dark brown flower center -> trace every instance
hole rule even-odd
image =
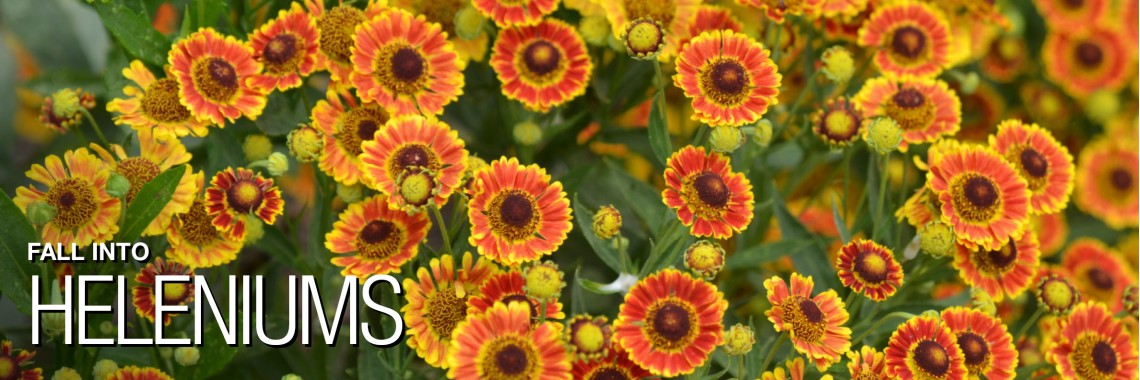
[[[357,137],[362,141],[369,141],[374,139],[375,132],[379,129],[379,126],[375,120],[370,119],[361,121],[357,126],[356,131]]]
[[[1104,374],[1114,374],[1117,368],[1117,356],[1115,351],[1108,343],[1101,341],[1096,343],[1092,350],[1092,361],[1097,370]]]
[[[523,61],[528,70],[535,75],[542,76],[551,73],[559,67],[561,56],[561,52],[550,42],[543,40],[538,40],[526,47],[523,53]]]
[[[46,196],[46,202],[56,208],[56,213],[51,223],[63,230],[70,230],[78,227],[89,221],[95,214],[98,209],[98,204],[91,186],[82,179],[74,178],[68,178],[56,182],[49,190]]]
[[[131,202],[144,185],[148,183],[161,172],[161,168],[157,165],[146,158],[138,157],[133,157],[120,161],[116,168],[115,172],[127,178],[130,185],[129,191],[124,198],[128,204]]]
[[[731,194],[726,183],[719,175],[710,172],[706,172],[697,176],[693,181],[693,186],[700,201],[709,206],[720,208],[724,206],[728,203]]]
[[[1115,282],[1110,274],[1102,268],[1095,267],[1088,270],[1087,275],[1086,275],[1091,284],[1102,290],[1110,290],[1114,288]]]
[[[1034,177],[1044,177],[1047,172],[1048,166],[1048,162],[1043,155],[1033,148],[1026,148],[1021,152],[1020,161],[1026,173]]]
[[[240,180],[232,184],[230,188],[226,190],[227,198],[227,202],[232,209],[242,214],[247,214],[259,208],[263,200],[264,194],[262,190],[257,184],[250,180]]]
[[[735,95],[741,93],[747,85],[747,76],[745,68],[735,61],[729,61],[725,60],[714,64],[711,75],[712,82],[716,89],[722,93],[730,95]]]
[[[428,168],[431,164],[431,153],[428,152],[424,146],[416,144],[417,145],[410,145],[400,150],[397,156],[397,164],[400,168],[421,167]]]
[[[217,102],[227,102],[238,92],[239,83],[235,67],[230,63],[221,57],[210,57],[197,62],[193,68],[192,79],[199,93],[207,99]]]
[[[392,72],[395,78],[404,82],[412,83],[420,79],[425,71],[425,60],[416,50],[410,47],[402,47],[393,54],[391,58],[391,62]]]
[[[883,282],[887,279],[888,271],[888,264],[886,260],[878,254],[873,252],[861,252],[855,257],[854,264],[854,272],[858,273],[864,282],[872,284],[878,284]]]
[[[912,26],[904,26],[897,29],[892,37],[891,44],[891,48],[894,53],[909,59],[916,59],[922,54],[926,46],[926,36],[919,28]]]
[[[517,345],[513,344],[509,344],[500,349],[495,355],[495,362],[500,372],[506,375],[518,375],[523,373],[528,367],[528,358],[525,350]]]
[[[824,314],[817,304],[813,300],[805,298],[799,301],[799,307],[802,314],[806,320],[812,323],[819,323],[824,321]]]
[[[375,220],[368,223],[361,231],[359,236],[362,241],[369,244],[374,244],[382,242],[389,238],[394,231],[394,227],[391,222],[378,220]]]
[[[606,366],[608,367],[601,368],[595,371],[587,380],[632,380],[629,376],[620,370],[616,368],[611,366]]]
[[[205,246],[215,241],[219,235],[217,230],[212,224],[212,218],[207,213],[204,202],[198,198],[191,206],[188,212],[178,215],[179,224],[177,229],[184,239],[191,244],[198,247]]]
[[[921,342],[913,349],[912,353],[917,366],[927,373],[934,376],[943,376],[949,371],[951,363],[947,352],[945,348],[934,341],[926,340]]]
[[[526,226],[531,221],[534,216],[534,210],[530,200],[520,194],[513,193],[506,196],[501,205],[500,210],[501,220],[513,227],[517,228]]]
[[[179,122],[189,120],[191,116],[190,111],[179,102],[179,84],[173,79],[165,78],[156,81],[147,88],[141,101],[141,106],[144,113],[153,119],[160,122]]]
[[[968,179],[965,185],[965,196],[968,201],[975,206],[981,208],[990,207],[996,203],[998,196],[995,186],[991,181],[983,177],[978,176]]]
[[[907,87],[899,90],[893,97],[893,102],[900,107],[906,109],[914,109],[923,106],[925,102],[925,97],[923,93],[916,89]]]
[[[1111,171],[1110,176],[1111,185],[1117,189],[1123,191],[1130,189],[1133,182],[1133,176],[1126,170],[1122,168],[1116,168]]]
[[[293,58],[297,51],[297,41],[296,37],[288,33],[280,33],[272,38],[265,46],[262,52],[262,56],[265,61],[273,64],[280,65],[288,62]]]
[[[652,322],[652,326],[655,332],[660,336],[672,342],[677,342],[686,337],[690,333],[691,325],[689,312],[684,307],[671,303],[666,303],[659,308],[653,317]]]
[[[1063,3],[1069,7],[1067,8],[1074,9],[1081,8],[1084,4],[1084,0],[1063,0]]]
[[[1017,246],[1013,240],[1011,239],[1002,249],[994,250],[988,252],[987,256],[989,264],[996,269],[1006,269],[1012,266],[1015,262],[1018,256]]]
[[[976,366],[984,363],[990,353],[987,342],[983,338],[976,334],[967,332],[958,336],[957,342],[963,353],[965,364],[969,366]]]
[[[1084,67],[1093,68],[1099,66],[1103,60],[1104,51],[1097,45],[1088,41],[1081,41],[1076,48],[1076,53],[1077,59]]]
[[[354,108],[348,110],[341,121],[341,128],[335,136],[337,141],[349,155],[355,157],[362,153],[361,145],[363,141],[372,141],[376,132],[381,127],[389,120],[390,116],[384,109],[374,104]]]

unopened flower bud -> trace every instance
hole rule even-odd
[[[101,334],[105,336],[109,336],[114,335],[117,331],[116,325],[109,321],[103,321],[99,326],[99,330]]]
[[[724,153],[731,153],[740,147],[745,139],[745,135],[740,128],[729,126],[720,126],[712,128],[709,138],[710,145],[713,151]]]
[[[1042,278],[1036,287],[1035,292],[1039,305],[1055,315],[1063,315],[1068,314],[1079,301],[1080,298],[1077,289],[1065,279],[1059,276],[1050,274]]]
[[[264,222],[259,218],[246,218],[245,230],[246,232],[242,243],[248,245],[258,242],[264,235]]]
[[[563,273],[558,268],[556,264],[550,261],[537,263],[524,270],[523,275],[525,280],[524,289],[527,295],[533,298],[541,300],[553,300],[559,297],[564,286]]]
[[[118,370],[119,368],[116,362],[112,360],[108,359],[102,359],[97,362],[94,367],[93,372],[93,376],[95,380],[104,380],[111,374]]]
[[[50,380],[81,380],[81,376],[75,369],[68,367],[62,367],[54,372]]]
[[[754,332],[751,328],[740,323],[737,323],[724,333],[724,346],[725,353],[731,356],[737,356],[744,355],[750,352],[755,342]]]
[[[1113,92],[1108,90],[1098,90],[1090,95],[1087,100],[1085,106],[1086,113],[1091,120],[1100,124],[1105,124],[1111,119],[1119,113],[1121,106],[1119,96]]]
[[[469,4],[456,13],[453,21],[456,34],[461,38],[468,40],[477,38],[483,31],[486,19],[484,15]]]
[[[42,201],[37,201],[27,206],[26,212],[29,222],[35,226],[42,226],[52,221],[56,214],[56,208],[53,206]]]
[[[997,312],[995,302],[989,293],[979,288],[974,287],[970,289],[971,305],[976,309],[990,316],[995,316]]]
[[[622,226],[622,216],[620,212],[611,205],[600,206],[598,211],[594,216],[592,222],[592,229],[594,234],[600,239],[606,240],[611,238],[619,232]]]
[[[186,366],[192,366],[198,363],[200,356],[199,349],[195,347],[177,347],[174,352],[174,359],[179,365]]]
[[[131,186],[129,180],[125,177],[117,173],[112,172],[106,184],[106,191],[108,195],[116,198],[120,198],[126,195],[129,191]]]
[[[725,252],[717,242],[706,240],[700,240],[690,246],[684,253],[684,262],[686,267],[701,277],[708,278],[715,277],[723,267],[725,258]]]
[[[336,186],[336,196],[346,203],[352,203],[361,199],[363,195],[363,186],[359,184],[351,185],[345,185],[337,181]]]
[[[270,139],[266,135],[256,134],[245,137],[243,145],[243,150],[245,157],[248,162],[260,161],[265,159],[272,153],[273,145]]]
[[[902,130],[899,126],[896,121],[888,117],[881,117],[872,120],[864,137],[869,146],[873,148],[879,155],[885,155],[898,149],[898,147],[902,140]]]
[[[948,225],[938,220],[934,220],[921,227],[919,231],[920,242],[920,246],[922,250],[935,257],[943,257],[951,254],[955,248],[955,234],[952,228]]]
[[[773,127],[771,122],[766,119],[762,119],[756,123],[754,129],[752,136],[752,141],[762,148],[768,147],[773,137]]]
[[[659,21],[647,17],[643,17],[627,23],[623,32],[621,38],[628,53],[635,59],[648,60],[656,58],[664,48],[665,42],[665,30]]]
[[[516,141],[523,146],[529,146],[534,145],[540,142],[543,136],[543,133],[540,127],[532,121],[528,120],[519,123],[514,126],[513,135]]]
[[[266,167],[270,175],[275,177],[283,174],[289,170],[289,164],[288,157],[284,154],[277,152],[272,152],[267,159]]]
[[[611,36],[611,30],[610,25],[605,16],[601,15],[594,15],[581,18],[579,25],[579,30],[583,38],[588,44],[596,46],[605,46],[609,37]]]
[[[822,71],[831,81],[843,83],[849,80],[854,75],[854,61],[849,51],[842,46],[834,46],[824,51],[821,56],[821,60],[823,64]]]
[[[303,124],[290,132],[287,138],[287,144],[292,155],[300,162],[312,162],[318,160],[323,150],[323,133],[315,128],[305,124]]]

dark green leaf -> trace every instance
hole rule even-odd
[[[35,230],[18,207],[4,191],[0,190],[0,231],[3,231],[4,238],[0,240],[0,278],[6,279],[0,282],[0,289],[6,297],[12,300],[20,311],[27,313],[31,313],[31,275],[38,273],[36,266],[27,260],[28,244],[39,241]]]
[[[233,166],[239,166],[246,161],[240,140],[235,137],[232,132],[227,129],[213,129],[206,137],[206,145],[207,159],[206,174],[208,177],[217,172]]]
[[[794,167],[802,161],[804,157],[804,150],[793,140],[776,145],[770,149],[767,159],[767,164],[770,168],[777,169],[788,169]]]
[[[296,250],[285,234],[275,226],[271,225],[264,225],[264,236],[254,244],[282,263],[293,267],[297,267],[298,261],[298,255]]]
[[[184,164],[163,172],[142,187],[126,209],[126,215],[115,240],[119,242],[135,242],[150,223],[162,210],[169,202],[179,182],[189,169]]]
[[[197,364],[193,367],[194,371],[194,379],[206,379],[210,378],[225,368],[237,353],[238,348],[227,345],[219,327],[214,323],[206,323],[201,327],[204,329],[202,346],[199,347],[200,353],[200,358]]]
[[[303,88],[288,94],[276,92],[268,96],[266,106],[262,114],[254,121],[255,125],[267,135],[274,136],[281,136],[287,134],[301,123],[307,122],[309,118],[308,111],[300,98],[298,91],[305,91]]]
[[[573,203],[573,212],[578,225],[577,231],[580,231],[599,258],[609,267],[617,273],[622,273],[621,262],[621,258],[616,250],[610,244],[599,239],[592,231],[592,227],[593,213],[580,202],[577,194],[575,193]]]
[[[776,196],[774,206],[776,220],[783,239],[802,240],[813,240],[814,244],[809,245],[791,257],[797,272],[813,278],[818,289],[838,288],[835,271],[825,251],[824,245],[803,225],[797,217],[790,213],[782,199]]]
[[[108,2],[96,1],[93,5],[107,28],[115,38],[127,51],[131,55],[151,65],[159,67],[166,63],[166,54],[170,49],[169,41],[152,26],[145,14],[129,7],[120,1]]]
[[[619,290],[615,288],[606,288],[607,284],[604,284],[596,282],[579,277],[577,277],[576,280],[579,286],[588,291],[592,293],[604,295],[617,293]]]
[[[654,97],[649,116],[649,139],[652,150],[660,163],[664,164],[672,154],[673,150],[671,141],[668,130],[668,125],[663,113],[659,106],[663,101],[660,93]]]
[[[832,201],[832,215],[841,239],[844,244],[850,242],[851,238],[851,234],[845,221],[842,217],[838,208],[840,203],[837,198],[833,194]]]
[[[777,260],[782,257],[787,256],[794,256],[804,249],[814,244],[814,240],[806,239],[793,240],[783,239],[775,242],[753,246],[736,252],[726,260],[726,267],[731,268],[750,268],[758,265]]]

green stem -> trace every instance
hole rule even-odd
[[[773,133],[773,137],[778,136],[783,133],[787,126],[791,124],[798,110],[806,99],[806,95],[812,91],[808,88],[803,88],[792,105],[792,106],[787,113],[787,117]],[[820,72],[815,70],[805,83],[812,85],[815,81],[816,77]]]
[[[88,110],[84,108],[80,107],[81,112],[85,117],[93,129],[96,133],[103,146],[109,149],[111,145],[106,138],[102,132],[100,127]],[[76,129],[78,130],[78,126]]]
[[[788,339],[788,334],[786,331],[781,333],[770,349],[768,354],[762,363],[761,367],[759,369],[760,373],[766,370],[773,359],[780,346],[784,341]]]
[[[1025,322],[1019,330],[1017,334],[1013,336],[1015,344],[1019,338],[1025,335],[1041,316],[1043,314],[1044,308],[1038,307],[1032,316],[1027,320]]]
[[[901,317],[907,319],[916,317],[913,314],[899,311],[888,314],[877,321],[869,328],[865,330],[857,337],[850,342],[861,342],[872,332],[876,330],[889,320]]]
[[[152,351],[156,365],[166,371],[166,373],[174,373],[173,369],[169,362],[163,359],[159,350],[161,348],[157,345],[154,345]],[[155,337],[151,332],[150,326],[147,320],[139,318],[138,324],[144,335],[144,336],[153,338]],[[118,326],[118,328],[125,328],[125,326]]]
[[[429,207],[431,210],[438,223],[442,241],[443,248],[443,252],[450,255],[452,253],[450,240],[448,230],[446,226],[446,222],[442,216],[438,206],[432,203]]]
[[[880,185],[878,191],[878,201],[876,213],[877,218],[875,222],[874,235],[877,238],[881,236],[880,233],[884,226],[883,221],[884,217],[883,214],[887,182],[890,152],[886,154],[881,156],[882,162],[880,173]]]
[[[741,379],[743,379],[745,374],[745,355],[740,355],[738,361],[738,371],[736,375],[736,378]]]
[[[849,318],[854,321],[858,310],[857,305],[861,299],[856,291],[852,290],[843,302],[849,312]]]

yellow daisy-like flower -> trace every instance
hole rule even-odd
[[[111,173],[110,169],[104,162],[84,148],[65,152],[62,159],[55,155],[47,156],[44,165],[35,164],[25,174],[29,180],[48,186],[44,191],[32,185],[17,188],[14,203],[27,214],[29,205],[38,202],[43,202],[55,208],[56,212],[52,219],[43,226],[42,237],[44,242],[59,243],[67,246],[73,243],[86,247],[93,242],[104,242],[111,239],[119,229],[118,222],[121,210],[120,200],[107,194],[106,185]]]
[[[134,60],[122,72],[123,76],[135,83],[138,87],[130,85],[123,87],[123,93],[129,98],[123,99],[116,98],[107,103],[107,111],[120,114],[113,119],[116,124],[127,125],[136,130],[152,130],[156,138],[182,137],[188,135],[205,136],[208,132],[209,121],[196,118],[180,101],[179,84],[168,72],[165,78],[157,79],[140,60]]]
[[[122,146],[115,144],[108,150],[96,144],[91,144],[91,148],[107,165],[112,171],[126,178],[130,184],[129,190],[122,199],[130,205],[141,188],[159,174],[176,166],[188,163],[192,157],[179,140],[153,137],[150,130],[138,130],[140,155],[131,157]],[[200,188],[194,182],[191,169],[188,165],[176,187],[171,199],[143,232],[143,236],[153,236],[163,234],[170,222],[173,215],[187,211]]]

